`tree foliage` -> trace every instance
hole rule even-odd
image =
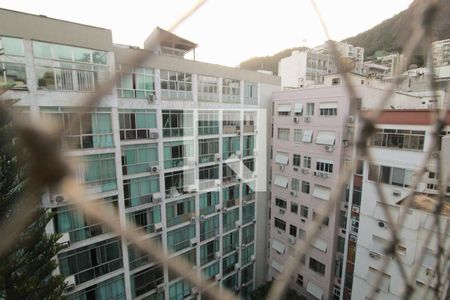
[[[6,251],[0,254],[0,298],[8,300],[23,299],[46,299],[50,300],[61,299],[65,288],[64,277],[60,275],[52,276],[52,272],[57,268],[55,256],[63,248],[57,241],[60,236],[55,234],[48,235],[45,230],[52,217],[43,207],[35,207],[32,216],[28,221],[26,229],[17,236],[13,244],[8,247]],[[0,109],[0,227],[13,222],[11,215],[15,212],[21,210],[21,199],[25,197],[29,185],[26,164],[22,163],[26,161],[26,153],[19,143],[13,143],[14,134],[10,119],[7,113]]]

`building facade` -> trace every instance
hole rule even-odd
[[[110,30],[2,9],[0,13],[1,72],[0,83],[10,85],[12,89],[2,96],[6,99],[18,99],[16,104],[36,122],[51,121],[66,129],[74,122],[85,97],[92,95],[105,80],[116,73],[119,78],[116,87],[70,129],[59,143],[67,158],[74,161],[78,183],[85,185],[90,201],[103,203],[123,226],[134,225],[146,232],[146,238],[161,245],[164,252],[171,257],[184,257],[213,283],[229,289],[246,298],[252,289],[265,281],[267,209],[265,187],[266,137],[265,108],[269,103],[272,92],[280,89],[279,77],[184,59],[183,55],[195,48],[195,44],[159,28],[147,39],[144,49],[113,44]],[[43,204],[56,214],[47,231],[63,234],[61,241],[69,246],[58,254],[58,271],[66,277],[68,299],[171,299],[200,298],[201,294],[187,282],[176,276],[104,226],[79,212],[57,188],[49,187],[43,197]],[[136,54],[147,57],[140,65],[128,66],[129,57]]]

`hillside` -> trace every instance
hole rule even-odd
[[[409,8],[386,20],[372,28],[353,37],[348,38],[343,41],[365,48],[365,57],[373,55],[377,50],[396,51],[401,52],[403,47],[411,35],[410,22],[413,17],[413,8],[422,0],[415,0]],[[298,47],[284,50],[271,56],[257,57],[251,58],[241,63],[240,68],[251,70],[255,70],[262,69],[271,71],[276,75],[278,71],[278,64],[279,60],[290,55],[293,50],[302,48]],[[446,39],[450,38],[450,5],[450,0],[439,0],[439,9],[433,25],[433,30],[436,40]],[[424,50],[418,48],[412,61],[420,66],[424,61]]]

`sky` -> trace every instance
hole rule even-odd
[[[314,47],[323,43],[326,38],[317,16],[309,0],[209,0],[190,18],[179,26],[174,33],[198,44],[196,51],[196,60],[230,66],[237,66],[240,62],[255,56],[271,55],[287,48],[302,46]],[[143,47],[144,41],[156,26],[167,28],[194,4],[196,0],[131,0],[122,1],[90,0],[65,1],[44,0],[0,0],[0,7],[20,11],[111,29],[114,43],[125,44]],[[413,0],[315,0],[325,20],[332,39],[339,40],[358,34],[395,15],[409,6]],[[187,58],[193,58],[188,54]]]

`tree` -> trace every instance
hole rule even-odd
[[[270,289],[272,285],[272,281],[271,281],[259,287],[250,293],[250,299],[253,300],[266,300]],[[293,290],[288,288],[285,295],[283,299],[288,300],[301,300],[305,299],[305,298],[299,295]]]
[[[45,299],[50,300],[63,298],[63,293],[66,286],[63,275],[51,275],[57,266],[54,258],[63,246],[57,242],[61,235],[47,234],[44,229],[53,216],[40,206],[33,209],[33,215],[28,221],[27,226],[7,249],[7,250],[0,254],[0,298],[8,300],[23,299]],[[12,213],[20,209],[21,198],[25,197],[28,184],[26,163],[26,153],[17,143],[13,143],[13,127],[8,114],[0,108],[0,226],[12,223],[11,217]]]

